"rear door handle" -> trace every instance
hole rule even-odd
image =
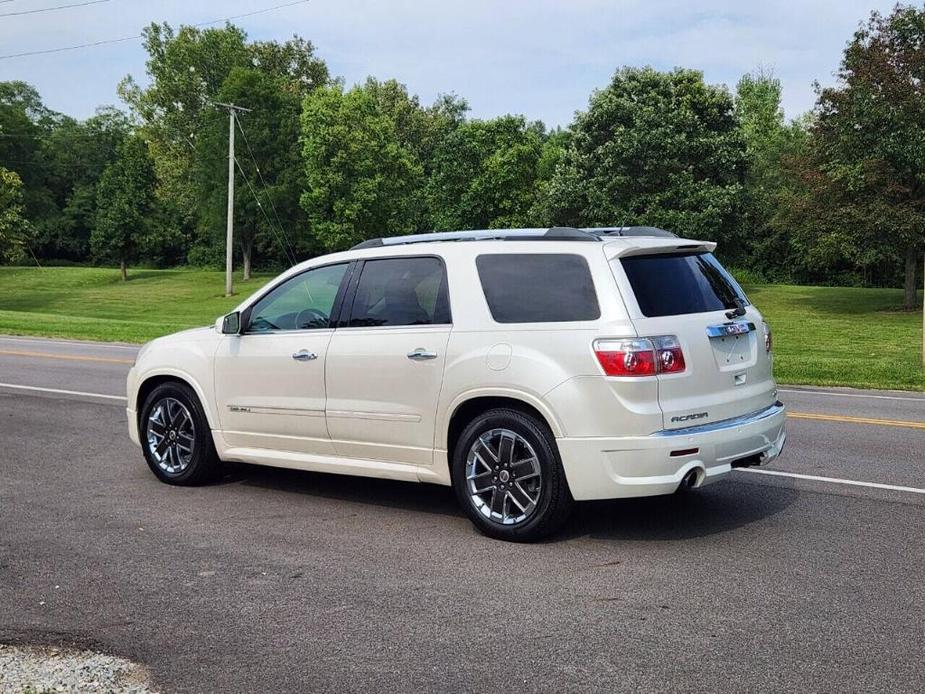
[[[417,361],[431,360],[437,358],[437,353],[423,348],[417,348],[407,354],[407,357],[412,360]]]
[[[292,354],[292,359],[298,361],[309,361],[317,359],[317,354],[304,349],[299,351]]]

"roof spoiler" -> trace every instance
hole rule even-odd
[[[711,241],[686,241],[679,243],[672,243],[670,239],[664,238],[654,239],[650,238],[644,239],[640,238],[638,243],[614,244],[607,246],[605,252],[608,259],[642,255],[669,254],[688,254],[713,252],[718,244]]]

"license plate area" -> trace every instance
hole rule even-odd
[[[746,369],[754,365],[757,359],[757,342],[755,324],[748,322],[730,322],[706,327],[717,368],[721,371],[730,371]]]

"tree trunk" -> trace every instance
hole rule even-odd
[[[242,245],[243,265],[243,280],[247,281],[251,279],[251,259],[253,246],[252,242],[247,242]]]
[[[918,254],[916,248],[909,246],[906,251],[905,264],[904,297],[904,307],[909,310],[915,309],[917,305],[916,265],[917,267]]]
[[[125,259],[120,259],[120,267],[121,279],[123,282],[128,280],[127,273],[127,267]]]

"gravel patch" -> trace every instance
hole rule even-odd
[[[12,694],[48,694],[52,693],[81,694],[157,694],[152,687],[149,673],[143,666],[124,659],[90,651],[80,651],[51,647],[19,647],[0,644],[0,692]]]

